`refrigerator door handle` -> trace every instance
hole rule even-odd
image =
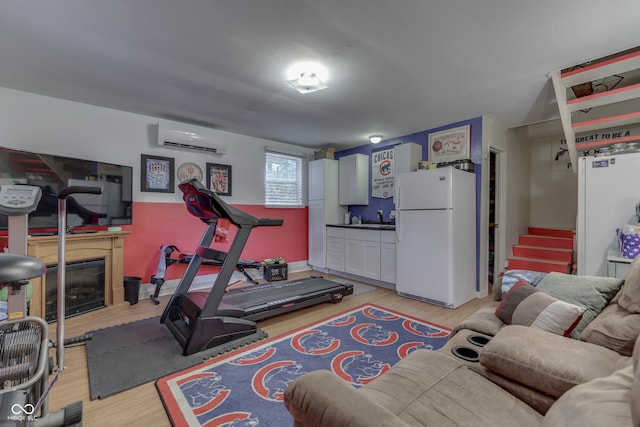
[[[396,241],[397,243],[400,242],[401,224],[402,223],[401,218],[401,213],[402,212],[398,211],[396,213],[396,220],[395,229]]]
[[[394,202],[397,209],[400,205],[400,186],[401,180],[397,179],[395,180],[394,191]]]

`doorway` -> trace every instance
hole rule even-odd
[[[487,250],[488,256],[488,267],[487,269],[488,275],[487,279],[490,292],[492,291],[493,284],[499,273],[499,241],[498,237],[499,229],[498,217],[499,185],[499,153],[490,148],[489,157],[489,164],[488,219],[489,228],[488,233],[488,246]]]

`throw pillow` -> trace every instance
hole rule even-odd
[[[537,286],[536,288],[563,301],[587,308],[582,319],[570,335],[573,338],[578,338],[580,334],[593,319],[600,314],[609,302],[616,294],[622,285],[623,279],[605,277],[589,276],[578,276],[562,273],[552,272],[547,275]]]
[[[526,281],[533,286],[536,286],[547,274],[547,273],[528,270],[508,270],[504,272],[502,279],[501,284],[502,297],[515,285],[515,284],[521,280],[525,280]]]
[[[496,310],[496,316],[506,324],[527,326],[563,336],[568,336],[582,318],[586,308],[562,301],[540,291],[524,280],[519,280],[506,294]]]

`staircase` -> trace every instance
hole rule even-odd
[[[508,270],[518,269],[545,272],[560,272],[570,274],[573,272],[574,248],[574,230],[566,230],[542,228],[528,227],[528,234],[520,235],[518,239],[518,243],[512,247],[513,252],[513,256],[508,258]]]
[[[574,172],[577,172],[577,160],[581,152],[591,153],[606,147],[621,147],[629,143],[640,143],[640,136],[618,131],[621,126],[639,125],[640,121],[640,111],[638,111],[638,101],[640,97],[640,48],[635,48],[627,51],[581,64],[566,70],[560,70],[550,73],[555,92],[568,150]],[[616,112],[612,116],[608,107],[616,104]],[[581,119],[593,109],[587,121]]]

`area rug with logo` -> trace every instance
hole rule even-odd
[[[378,306],[367,304],[325,320],[295,330],[283,335],[262,341],[162,378],[155,383],[173,426],[292,426],[292,418],[283,404],[283,393],[288,384],[302,374],[319,369],[330,370],[356,387],[362,386],[380,376],[408,354],[418,349],[438,349],[446,343],[450,330],[446,328]]]

